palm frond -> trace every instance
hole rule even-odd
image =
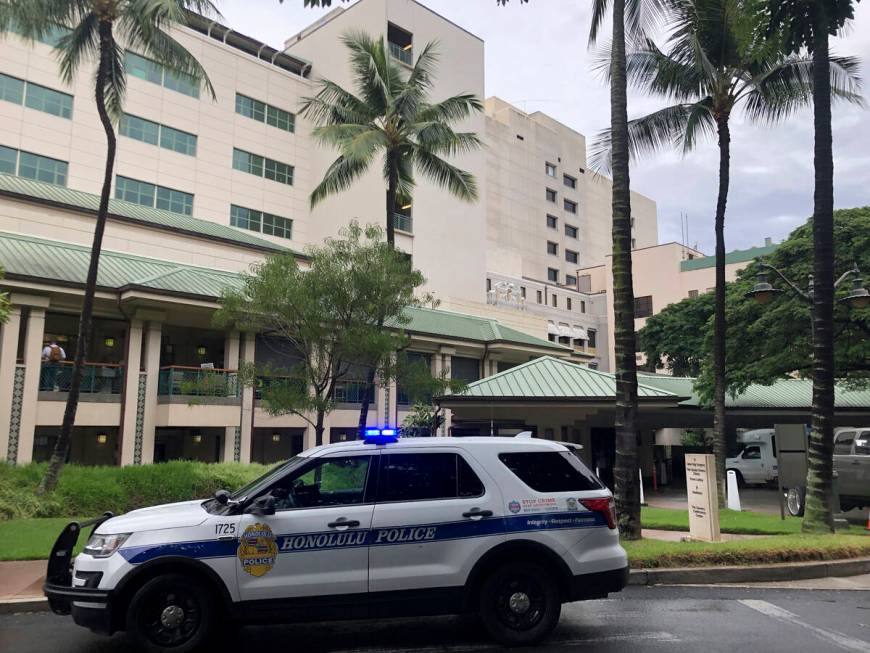
[[[350,61],[355,85],[364,102],[379,114],[385,113],[392,101],[393,91],[399,78],[398,72],[387,56],[383,39],[376,40],[361,31],[351,31],[342,35],[341,41],[350,51]]]
[[[426,44],[416,61],[414,67],[393,102],[393,109],[397,115],[407,122],[413,121],[418,112],[418,108],[424,100],[432,86],[432,78],[435,65],[438,59],[437,42],[433,41]]]
[[[459,94],[434,104],[423,104],[416,119],[421,122],[440,121],[448,123],[458,122],[465,119],[471,115],[483,111],[483,105],[477,96],[470,94]]]
[[[436,154],[451,156],[480,149],[484,144],[476,133],[470,132],[456,132],[446,123],[436,121],[415,125],[417,143],[422,147]]]
[[[318,125],[351,123],[365,124],[375,119],[378,114],[362,100],[330,80],[321,80],[320,89],[315,97],[303,97],[299,113]]]
[[[477,185],[473,175],[443,160],[435,154],[418,146],[413,149],[414,162],[422,174],[438,185],[446,189],[452,194],[466,201],[476,201],[478,196]]]
[[[60,77],[67,84],[71,83],[84,60],[96,60],[99,52],[99,21],[96,14],[90,12],[81,16],[80,21],[75,24],[70,32],[61,37],[55,49],[58,55]]]
[[[668,100],[678,102],[686,102],[708,93],[711,81],[704,73],[689,62],[681,62],[663,53],[651,39],[645,39],[641,48],[626,54],[626,70],[629,83],[646,93],[660,95]]]
[[[123,104],[126,88],[126,76],[124,68],[124,51],[114,39],[107,54],[108,68],[103,90],[106,109],[114,122],[119,122],[123,114]]]
[[[588,42],[590,46],[594,45],[597,40],[599,32],[604,23],[609,5],[608,0],[593,0],[592,11],[592,17]]]
[[[371,159],[352,159],[341,155],[333,162],[326,171],[322,180],[310,195],[310,204],[312,208],[328,197],[346,190],[361,176],[367,171],[371,163]]]

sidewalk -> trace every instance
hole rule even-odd
[[[22,561],[0,562],[0,602],[28,599],[43,598],[42,587],[44,581],[47,562],[43,560],[35,561]]]

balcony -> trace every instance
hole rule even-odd
[[[217,369],[181,366],[169,366],[159,369],[158,396],[163,397],[168,397],[170,402],[176,397],[197,397],[230,398],[235,399],[239,397],[239,387],[236,370]]]
[[[122,391],[124,372],[123,365],[112,363],[86,363],[84,369],[80,392],[89,395],[120,395]],[[39,387],[41,392],[69,392],[74,367],[72,361],[59,361],[55,362],[43,361],[41,365]]]
[[[411,45],[402,46],[393,42],[388,43],[390,55],[395,59],[408,66],[413,66],[413,51]]]
[[[408,233],[413,233],[413,221],[411,216],[406,215],[399,213],[393,213],[393,225],[394,229]]]

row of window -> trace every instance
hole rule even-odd
[[[564,232],[566,236],[573,238],[578,238],[579,229],[575,226],[566,223],[564,226]],[[547,228],[558,229],[558,218],[550,214],[546,214],[546,218]]]
[[[563,185],[572,189],[577,189],[577,178],[567,174],[563,174]],[[548,177],[557,178],[557,169],[556,165],[545,161],[545,171]]]
[[[0,173],[16,175],[25,178],[65,186],[67,181],[68,171],[68,163],[63,161],[8,147],[0,146]]]
[[[180,130],[129,114],[123,114],[119,129],[120,134],[152,145],[158,145],[163,148],[191,156],[196,156],[197,144],[197,136]]]
[[[233,153],[233,168],[254,175],[289,185],[293,185],[294,167],[288,164],[282,163],[275,160],[234,148]]]
[[[568,263],[577,264],[579,260],[579,254],[577,251],[566,249],[565,252],[565,258]],[[547,241],[547,253],[551,255],[558,255],[559,244],[551,241]],[[576,276],[575,278],[575,284],[576,282]]]
[[[563,206],[564,210],[575,215],[578,209],[578,203],[563,197]],[[557,191],[546,187],[546,198],[548,202],[555,203],[557,202]]]
[[[568,345],[572,345],[572,338],[569,336],[558,336],[554,334],[548,334],[548,340],[552,342],[557,342],[561,344]],[[595,349],[597,346],[596,338],[597,334],[595,330],[591,329],[587,329],[588,340],[586,340],[586,344],[589,349]],[[573,339],[573,343],[575,346],[582,347],[583,343],[583,339]]]
[[[236,113],[278,128],[291,133],[295,132],[295,117],[292,113],[238,93],[237,92],[236,97],[235,109]]]
[[[67,119],[72,119],[73,96],[37,84],[4,74],[0,72],[0,99],[11,102]]]
[[[173,70],[155,61],[132,52],[128,51],[125,54],[125,70],[128,75],[139,78],[178,92],[191,97],[198,98],[200,91],[200,84],[187,74]]]
[[[116,180],[116,187],[115,194],[116,198],[152,208],[156,208],[187,215],[192,215],[194,195],[189,193],[117,175]]]
[[[292,220],[287,218],[231,204],[231,211],[230,222],[231,226],[289,239],[292,239]]]
[[[36,40],[53,47],[57,46],[61,38],[69,34],[71,30],[67,27],[55,24],[50,24],[45,27],[46,31],[42,34],[38,36]],[[21,34],[22,32],[19,25],[13,19],[8,26],[8,30],[14,33]]]

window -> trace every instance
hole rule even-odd
[[[545,162],[545,171],[547,176],[555,178],[557,173],[556,167],[553,163]]]
[[[62,118],[71,119],[72,115],[73,96],[53,90],[46,87],[35,84],[31,82],[27,82],[26,87],[25,106],[45,112]]]
[[[289,112],[279,108],[237,93],[236,96],[236,113],[291,133],[295,132],[295,115]]]
[[[546,191],[546,200],[549,202],[555,203],[557,199],[557,193],[556,191],[549,188],[547,188]]]
[[[536,294],[536,300],[538,304],[542,304],[543,302],[542,295],[542,291],[537,289]]]
[[[360,504],[365,501],[365,488],[371,460],[371,456],[346,456],[315,459],[311,465],[306,465],[300,472],[289,474],[270,487],[270,492],[280,488],[286,492],[286,497],[276,499],[276,510],[301,509]]]
[[[25,82],[22,80],[0,73],[0,99],[21,105],[23,102]]]
[[[852,445],[854,441],[855,433],[853,432],[843,432],[838,435],[835,444],[833,453],[836,455],[851,455],[852,451]]]
[[[63,161],[11,148],[0,146],[0,172],[19,176],[25,178],[48,183],[65,186],[68,172],[68,163]]]
[[[474,358],[451,356],[451,378],[458,379],[470,383],[480,379],[480,361]]]
[[[486,290],[487,292],[491,291],[492,287],[492,283],[490,278],[487,278],[486,281]]]
[[[870,431],[862,431],[855,441],[854,455],[870,455]]]
[[[569,452],[547,451],[545,452],[533,452],[503,453],[498,456],[500,460],[513,474],[534,491],[550,493],[561,492],[578,492],[601,489],[604,487],[585,466],[579,458]]]
[[[699,291],[697,290],[689,290],[688,293],[688,297],[693,299],[698,297],[699,295]]]
[[[636,218],[632,217],[630,219],[630,227],[633,228],[635,227],[635,219]]]
[[[552,282],[559,282],[559,270],[552,268],[548,268],[547,273],[548,280]]]
[[[574,226],[566,224],[565,227],[565,235],[572,238],[578,238],[578,228]]]
[[[632,238],[631,241],[631,249],[633,250],[637,248],[636,238]]]
[[[520,289],[521,292],[521,296],[524,300],[526,297],[526,287],[521,286]]]
[[[574,275],[569,275],[571,274],[567,275],[566,274],[566,279],[565,281],[566,285],[572,286],[576,286],[577,284],[577,277]]]
[[[577,182],[576,178],[566,174],[563,174],[563,180],[564,186],[572,189],[576,189]]]
[[[588,336],[587,345],[590,348],[596,348],[596,340],[597,332],[592,329],[588,329],[587,332]]]
[[[634,306],[635,310],[635,318],[643,318],[651,316],[653,313],[653,309],[652,296],[644,296],[640,297],[636,297]]]
[[[578,252],[565,249],[565,257],[566,261],[573,264],[577,264],[579,260]]]
[[[572,298],[568,297],[567,299],[566,297],[566,307],[568,311],[572,310]]]
[[[455,453],[408,453],[404,454],[390,454],[381,456],[381,468],[379,476],[378,502],[401,502],[440,499],[470,498],[482,496],[485,490],[482,482],[463,458]]]
[[[390,56],[409,66],[413,66],[413,35],[409,32],[391,23],[388,23],[387,38],[389,52]]]
[[[197,140],[197,136],[186,132],[163,125],[160,126],[160,147],[191,156],[196,156]]]
[[[293,185],[293,178],[294,168],[290,165],[234,148],[233,153],[233,168],[244,172],[289,185]]]
[[[121,119],[119,133],[124,136],[131,138],[153,145],[157,145],[159,141],[159,134],[160,128],[159,124],[151,121],[127,114],[124,114]]]
[[[292,225],[293,221],[287,218],[234,205],[231,205],[230,225],[236,227],[289,239],[292,239]]]
[[[554,216],[548,214],[546,217],[547,227],[549,228],[556,229],[557,227],[558,219]]]
[[[743,449],[742,459],[748,460],[761,459],[761,454],[760,447],[756,446],[750,446]]]
[[[36,40],[48,45],[54,47],[58,44],[60,39],[71,31],[69,28],[55,24],[50,24],[45,27],[46,31],[38,36]],[[8,26],[9,31],[16,33],[21,34],[21,30],[18,24],[13,19]]]
[[[552,306],[557,308],[558,307],[558,303],[557,296],[554,292],[552,295],[551,293],[551,304]]]
[[[581,300],[580,305],[580,312],[582,313],[586,313],[586,304],[584,300]]]
[[[577,208],[578,206],[576,202],[566,199],[563,200],[564,209],[568,212],[573,214],[577,214]]]
[[[194,195],[189,193],[120,176],[116,176],[116,188],[115,195],[116,199],[120,199],[142,205],[187,215],[192,215]]]
[[[553,255],[558,255],[558,244],[551,241],[547,241],[547,253]]]
[[[169,69],[157,62],[127,50],[125,57],[125,69],[128,74],[194,98],[199,98],[200,83],[187,74]]]

